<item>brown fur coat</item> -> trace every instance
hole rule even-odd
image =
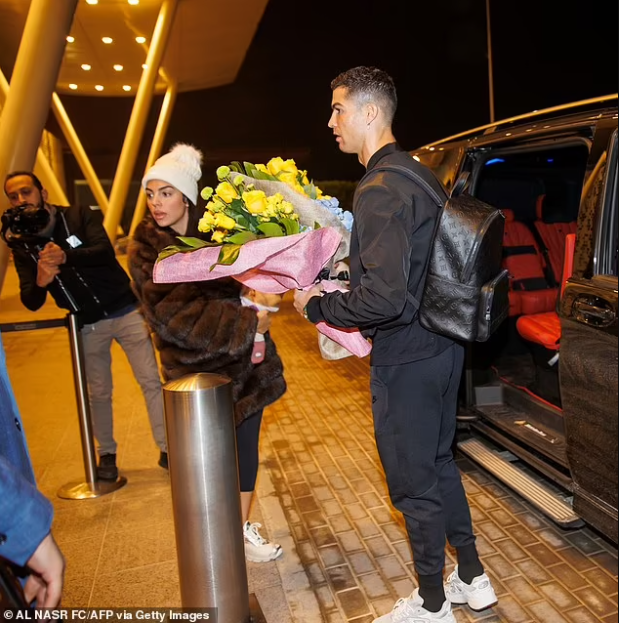
[[[128,250],[128,263],[134,290],[141,304],[142,312],[155,336],[155,343],[159,351],[165,379],[171,380],[190,373],[204,372],[223,374],[232,380],[237,425],[283,395],[286,389],[282,364],[273,342],[267,332],[265,360],[257,366],[250,363],[257,323],[256,312],[240,304],[240,284],[232,279],[185,283],[157,284],[152,281],[153,267],[159,252],[167,246],[178,243],[175,232],[169,228],[161,228],[148,216],[137,228]],[[191,224],[187,236],[199,236]]]

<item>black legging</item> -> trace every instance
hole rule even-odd
[[[236,429],[237,452],[240,487],[240,492],[253,492],[255,487],[257,476],[259,461],[259,437],[263,412],[262,410],[246,418]]]

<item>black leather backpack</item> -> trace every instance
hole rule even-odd
[[[405,175],[428,194],[441,210],[435,231],[420,302],[410,295],[412,302],[418,307],[420,324],[426,329],[451,338],[470,342],[487,340],[508,315],[509,308],[508,291],[508,271],[501,268],[505,217],[501,212],[464,192],[468,181],[468,172],[461,175],[446,201],[422,178],[412,170],[400,165],[377,166],[372,172],[389,171]]]

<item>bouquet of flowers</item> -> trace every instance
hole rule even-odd
[[[348,257],[350,245],[350,234],[353,223],[353,215],[339,207],[338,198],[326,196],[308,177],[307,171],[299,169],[293,159],[283,160],[280,156],[272,159],[265,165],[246,162],[234,162],[229,166],[247,182],[268,194],[279,194],[294,205],[299,217],[299,222],[302,227],[314,228],[316,223],[323,227],[331,227],[340,233],[342,239],[338,250],[333,259],[334,263]]]
[[[267,293],[281,294],[291,289],[305,289],[311,287],[324,267],[342,255],[343,230],[349,239],[350,235],[340,218],[317,201],[290,189],[287,183],[253,179],[225,165],[217,170],[218,186],[204,188],[201,195],[208,202],[199,226],[200,231],[211,233],[211,243],[196,238],[178,237],[182,244],[166,248],[160,254],[153,273],[153,280],[160,283],[199,281],[228,277],[232,277],[253,289]],[[357,330],[340,330],[322,323],[317,328],[353,354],[364,357],[372,348]],[[263,183],[276,183],[284,192],[270,192],[256,186]]]

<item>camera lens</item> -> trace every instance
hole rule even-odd
[[[50,218],[49,212],[44,208],[36,206],[27,205],[25,206],[19,206],[15,208],[11,208],[4,213],[3,218],[4,223],[7,216],[8,225],[12,232],[19,235],[36,235],[44,229],[48,225]]]

